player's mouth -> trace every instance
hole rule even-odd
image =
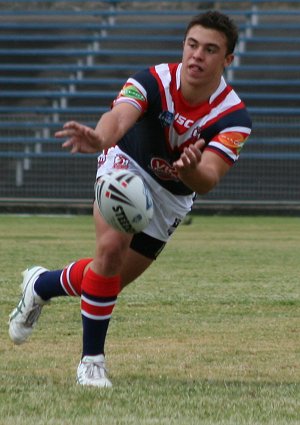
[[[201,66],[194,64],[192,64],[188,66],[188,68],[190,76],[197,78],[203,74],[204,70]]]

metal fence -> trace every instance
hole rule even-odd
[[[93,198],[93,185],[96,168],[96,155],[79,155],[74,157],[63,151],[53,134],[66,120],[75,119],[94,126],[102,112],[106,110],[128,76],[137,69],[163,61],[180,60],[182,35],[186,24],[192,15],[208,8],[219,8],[233,17],[240,27],[240,38],[235,61],[225,76],[247,104],[253,119],[253,134],[242,151],[240,160],[214,191],[198,200],[198,205],[260,205],[264,207],[278,205],[297,208],[300,204],[299,187],[300,175],[300,80],[299,49],[300,33],[300,1],[201,1],[138,1],[134,2],[108,1],[81,2],[77,0],[55,1],[18,1],[1,1],[0,36],[0,204],[20,206],[30,202],[47,206],[70,204],[90,205]]]

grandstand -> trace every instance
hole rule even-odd
[[[0,88],[0,204],[2,208],[29,206],[51,208],[59,206],[67,209],[71,206],[90,208],[93,197],[93,184],[96,168],[96,157],[92,155],[71,156],[62,150],[60,144],[52,135],[66,120],[75,119],[94,126],[102,112],[107,110],[126,78],[136,70],[160,62],[180,61],[183,31],[191,16],[210,8],[220,9],[234,18],[240,28],[240,37],[235,60],[225,76],[247,104],[253,119],[253,134],[242,152],[240,161],[214,192],[198,200],[197,207],[216,210],[251,209],[297,211],[300,206],[299,186],[300,176],[300,77],[299,47],[300,35],[300,1],[173,1],[143,0],[131,2],[116,0],[99,1],[59,0],[1,0],[0,5]]]

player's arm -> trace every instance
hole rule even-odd
[[[123,102],[116,105],[109,111],[103,114],[97,124],[95,129],[73,121],[65,123],[63,129],[55,133],[55,137],[68,139],[62,144],[62,147],[71,149],[71,153],[75,153],[79,152],[84,153],[95,153],[111,147],[115,145],[135,123],[141,115],[141,111],[130,103]]]
[[[101,137],[102,148],[104,149],[115,145],[127,132],[136,122],[141,116],[141,111],[130,103],[123,103],[116,104],[110,112],[103,114],[97,125],[95,129],[95,133]]]
[[[200,194],[205,194],[212,190],[217,185],[224,175],[228,172],[231,167],[222,157],[211,151],[207,150],[203,150],[204,146],[204,140],[200,140],[194,144],[186,147],[180,157],[173,165],[177,171],[179,178],[189,187],[194,191]]]

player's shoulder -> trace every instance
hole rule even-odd
[[[137,80],[139,83],[143,82],[147,83],[153,81],[158,81],[156,82],[163,81],[165,77],[169,80],[173,78],[177,71],[179,63],[162,63],[160,64],[154,65],[144,69],[142,69],[134,74],[132,78]]]
[[[130,79],[130,81],[134,84],[141,85],[148,93],[149,89],[151,91],[157,89],[158,85],[156,80],[151,70],[154,67],[150,67],[148,68],[142,69],[136,72]]]
[[[165,86],[170,83],[167,82],[171,80],[171,75],[174,71],[175,67],[173,64],[160,64],[158,65],[154,65],[136,72],[130,79],[131,84],[135,85],[141,89],[142,87],[146,94],[148,101],[155,101],[158,95],[163,91]]]
[[[244,125],[246,125],[251,128],[252,126],[252,120],[247,106],[244,101],[234,87],[229,84],[223,79],[223,83],[225,83],[224,88],[224,95],[219,97],[223,98],[220,103],[220,109],[225,109],[226,113],[225,115],[229,114],[240,122],[243,121]]]

